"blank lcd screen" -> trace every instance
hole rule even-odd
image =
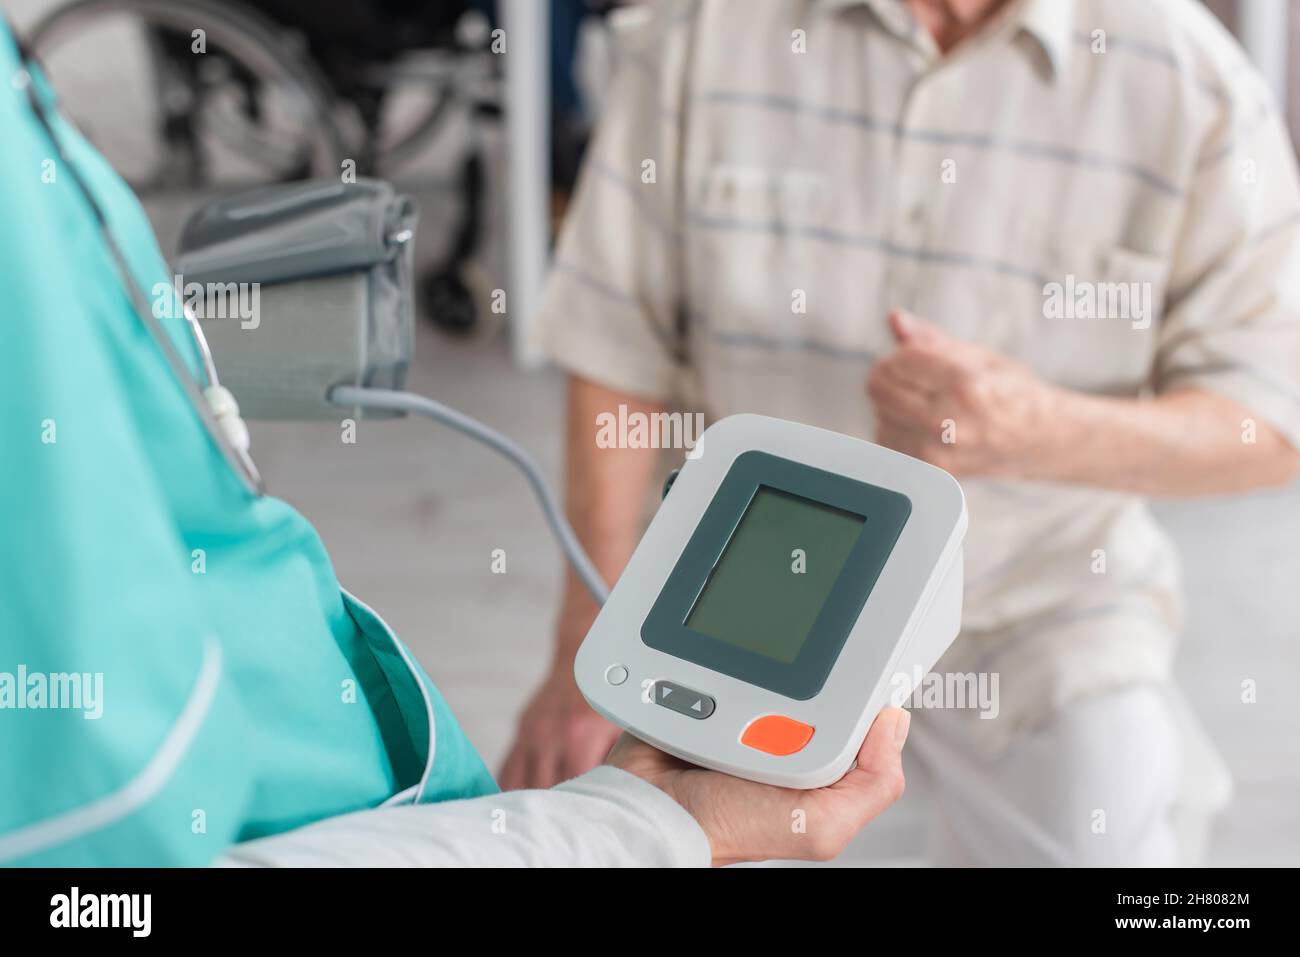
[[[862,532],[866,517],[767,486],[759,486],[688,614],[685,625],[696,632],[787,664],[795,661]]]

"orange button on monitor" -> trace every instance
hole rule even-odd
[[[741,742],[749,747],[777,756],[783,756],[796,753],[806,746],[814,734],[814,727],[782,715],[767,715],[755,719],[743,732]]]

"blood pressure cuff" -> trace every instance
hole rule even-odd
[[[176,265],[182,298],[198,313],[222,383],[233,392],[246,418],[276,420],[337,419],[346,413],[359,418],[362,410],[345,410],[327,401],[328,392],[338,384],[401,390],[413,351],[412,255],[416,216],[413,202],[386,183],[370,179],[348,184],[324,180],[266,187],[221,199],[196,211],[183,228]],[[368,418],[402,414],[366,410]]]

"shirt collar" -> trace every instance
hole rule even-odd
[[[817,8],[828,13],[835,13],[854,7],[863,6],[871,10],[884,27],[900,39],[910,40],[921,28],[902,0],[816,0]]]
[[[1055,75],[1060,76],[1066,69],[1073,49],[1074,11],[1075,0],[1026,0],[1019,14],[1019,27],[1039,42],[1047,56]]]
[[[1074,0],[1013,0],[1021,5],[1015,14],[1018,30],[1031,36],[1041,47],[1054,74],[1058,76],[1066,69],[1073,46]],[[827,12],[836,12],[856,6],[864,6],[870,9],[888,30],[903,39],[913,38],[918,26],[902,0],[816,0],[817,7]]]

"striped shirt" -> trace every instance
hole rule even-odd
[[[903,307],[960,336],[1027,363],[1050,383],[1092,393],[1129,397],[1190,385],[1223,394],[1300,445],[1300,196],[1293,147],[1266,86],[1213,16],[1191,0],[1012,0],[983,31],[944,56],[901,0],[684,0],[660,4],[620,42],[618,70],[559,247],[539,320],[541,345],[556,364],[577,375],[647,398],[684,402],[713,418],[744,411],[794,419],[870,439],[875,427],[864,385],[871,363],[893,349],[885,314]],[[1005,730],[1029,721],[1080,694],[1167,675],[1181,615],[1176,554],[1139,497],[1089,488],[1030,482],[968,480],[967,590],[963,632],[944,667],[1000,671]]]

